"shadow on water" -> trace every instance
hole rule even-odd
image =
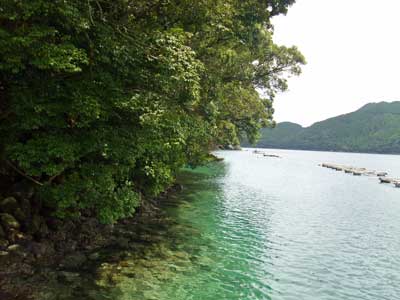
[[[219,197],[218,178],[223,177],[226,171],[225,165],[221,163],[212,163],[207,166],[194,169],[184,169],[179,176],[178,180],[184,187],[183,191],[168,195],[160,204],[159,213],[155,216],[142,216],[134,227],[120,226],[116,228],[125,239],[126,247],[104,249],[98,253],[98,257],[86,265],[84,269],[77,272],[69,272],[46,269],[39,274],[43,280],[38,299],[80,300],[95,299],[189,299],[190,289],[185,282],[190,281],[190,277],[199,272],[209,272],[214,266],[215,262],[203,255],[213,251],[210,239],[204,236],[202,229],[185,217],[195,214],[206,216],[205,211],[199,210],[197,201],[206,201],[205,205],[209,210],[211,205],[219,205],[215,202]],[[212,222],[212,213],[210,219],[201,222]]]

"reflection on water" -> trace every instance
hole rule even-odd
[[[184,190],[164,201],[161,216],[145,220],[142,225],[123,233],[131,244],[130,250],[107,249],[85,272],[63,274],[43,285],[42,299],[186,299],[203,300],[222,299],[400,299],[400,190],[388,185],[378,184],[375,177],[356,177],[318,167],[318,163],[327,162],[384,170],[400,175],[400,160],[397,156],[270,150],[284,158],[280,159],[263,157],[247,151],[217,153],[225,158],[225,162],[182,172],[180,180],[184,185]]]

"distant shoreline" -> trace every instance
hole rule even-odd
[[[286,150],[305,151],[324,152],[329,152],[351,154],[370,154],[389,155],[396,155],[396,156],[400,155],[400,153],[380,152],[364,152],[350,151],[346,151],[340,150],[342,151],[330,150],[324,150],[318,149],[320,150],[312,149],[304,149],[288,148],[268,147],[245,146],[241,147],[244,149],[261,149],[280,150]]]

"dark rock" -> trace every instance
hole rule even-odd
[[[99,259],[100,257],[100,253],[96,252],[92,253],[88,256],[89,259],[94,261]]]
[[[48,226],[50,230],[57,230],[61,228],[63,224],[63,223],[60,219],[54,218],[48,218],[47,223]]]
[[[35,214],[34,216],[33,214],[29,227],[29,231],[30,231],[34,233],[38,232],[40,228],[40,225],[42,221],[41,217],[39,215]]]
[[[49,232],[49,230],[45,221],[40,215],[36,214],[34,215],[33,215],[31,220],[28,225],[27,231],[30,233],[34,234],[36,238],[43,238],[47,236]]]
[[[27,182],[18,182],[12,186],[11,191],[12,195],[17,197],[21,199],[25,198],[27,199],[31,199],[33,196],[35,191],[31,184]]]
[[[1,201],[0,206],[0,208],[3,212],[12,214],[12,213],[16,212],[15,211],[19,206],[17,200],[13,197],[8,197]]]
[[[6,240],[2,239],[0,239],[0,249],[1,251],[6,250],[9,244],[10,243]]]
[[[26,215],[20,207],[18,207],[14,212],[13,214],[18,221],[22,223],[22,222],[26,221],[27,217]]]
[[[49,234],[49,230],[47,225],[46,222],[43,221],[40,225],[40,227],[38,233],[40,238],[44,238]]]
[[[5,266],[9,263],[10,259],[10,253],[4,250],[0,250],[0,266]],[[6,271],[4,270],[3,269],[2,267],[2,270],[3,271]],[[1,296],[0,299],[2,299]],[[1,276],[0,278],[1,280]],[[1,291],[1,287],[0,289]]]
[[[30,250],[36,258],[40,258],[53,255],[55,252],[54,245],[49,241],[45,241],[41,243],[36,242],[32,242],[30,245]]]
[[[80,267],[86,263],[87,259],[87,257],[82,253],[78,252],[78,253],[71,254],[65,257],[63,261],[61,262],[61,266],[67,269],[75,270],[80,268]]]
[[[115,244],[119,247],[123,249],[127,249],[130,248],[129,244],[130,240],[124,237],[117,237],[115,241]]]
[[[65,221],[64,223],[63,221],[61,228],[58,230],[66,232],[71,233],[76,230],[76,224],[72,221]]]
[[[0,238],[2,238],[6,236],[6,235],[2,226],[0,224]]]
[[[7,213],[1,213],[0,216],[0,221],[6,231],[8,231],[11,229],[19,229],[20,227],[20,225],[18,221],[11,215]]]
[[[71,283],[77,281],[79,279],[80,275],[79,273],[69,272],[64,271],[59,273],[59,278],[69,283]]]
[[[40,270],[40,275],[43,279],[49,283],[51,282],[54,283],[57,281],[59,274],[59,272],[55,271],[54,268],[46,267]]]
[[[60,250],[66,253],[75,252],[78,246],[78,242],[74,240],[69,240],[62,243],[61,242],[61,247],[59,247]]]
[[[81,229],[83,232],[87,231],[91,231],[95,229],[100,225],[98,220],[95,218],[87,218],[83,224]]]
[[[11,254],[15,256],[24,257],[28,256],[28,253],[25,248],[18,244],[13,244],[7,247],[7,251]]]
[[[14,229],[10,229],[8,233],[8,239],[11,243],[24,244],[32,240],[32,236],[28,234],[26,234]]]
[[[30,276],[34,274],[34,270],[32,266],[28,264],[24,263],[19,265],[18,266],[18,271],[21,275]]]
[[[22,210],[26,216],[30,216],[31,214],[31,204],[29,200],[25,198],[20,201],[20,206]]]

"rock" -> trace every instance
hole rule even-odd
[[[12,195],[13,195],[21,199],[25,198],[27,199],[31,199],[33,196],[35,191],[31,184],[27,182],[18,182],[12,186],[11,191]]]
[[[14,212],[13,214],[18,221],[21,222],[21,223],[26,221],[27,217],[26,215],[20,207],[18,207]]]
[[[32,216],[32,219],[29,226],[29,231],[33,232],[35,233],[39,231],[41,222],[42,221],[39,215],[36,214]]]
[[[31,243],[30,248],[31,252],[33,253],[36,258],[40,258],[52,255],[56,251],[54,250],[54,246],[51,242],[47,241],[44,241],[46,242],[39,243],[35,242]]]
[[[20,265],[19,264],[18,269],[19,273],[26,276],[32,276],[34,274],[34,270],[32,266],[28,264],[24,263]]]
[[[126,238],[122,237],[118,237],[115,242],[115,244],[119,247],[123,249],[127,249],[130,248],[129,244],[130,240]]]
[[[29,232],[35,235],[36,237],[41,238],[42,238],[48,235],[49,231],[47,225],[44,220],[40,215],[36,214],[34,215],[33,215],[31,220],[28,226],[28,232]]]
[[[22,248],[21,246],[17,244],[13,244],[13,245],[8,246],[7,250],[10,252],[18,251],[22,249]]]
[[[66,253],[70,253],[76,251],[76,250],[78,246],[78,242],[75,240],[68,240],[66,241],[62,243],[61,242],[62,246],[60,249]]]
[[[7,247],[7,251],[14,256],[25,257],[27,257],[29,253],[20,245],[18,244],[12,244]]]
[[[4,267],[2,266],[6,266],[9,262],[10,260],[10,256],[9,252],[1,250],[0,251],[0,267],[1,265],[3,270]],[[0,281],[1,283],[1,279],[0,277]],[[2,299],[1,296],[0,299]]]
[[[66,281],[67,282],[71,283],[77,281],[79,279],[80,275],[79,273],[69,272],[64,271],[59,273],[59,278]]]
[[[87,259],[87,258],[83,253],[77,252],[79,253],[72,254],[65,257],[61,264],[61,266],[67,269],[71,269],[74,270],[79,268],[84,264],[86,263]]]
[[[0,250],[3,251],[1,250],[6,250],[9,244],[10,243],[6,240],[2,239],[0,239]]]
[[[6,235],[2,226],[0,224],[0,238],[2,238],[6,236]]]
[[[45,237],[49,234],[49,230],[47,224],[43,221],[40,226],[38,233],[40,238],[44,238]]]
[[[32,236],[28,234],[25,234],[19,231],[14,229],[10,229],[8,233],[8,239],[11,243],[24,244],[32,240]]]
[[[49,228],[49,229],[53,230],[57,230],[62,227],[63,222],[59,219],[52,217],[53,218],[48,218],[47,223],[47,224]]]
[[[1,213],[0,216],[0,221],[6,231],[8,231],[11,229],[19,229],[20,227],[20,225],[18,221],[11,215],[7,213]]]
[[[21,200],[20,205],[20,206],[22,210],[26,216],[30,216],[31,214],[31,204],[29,200],[25,198]]]
[[[99,259],[100,258],[100,254],[97,252],[93,252],[95,253],[91,253],[88,257],[90,261],[91,260],[94,261]]]
[[[19,206],[17,200],[13,197],[8,197],[1,201],[0,206],[0,208],[3,212],[8,213],[13,213]]]

